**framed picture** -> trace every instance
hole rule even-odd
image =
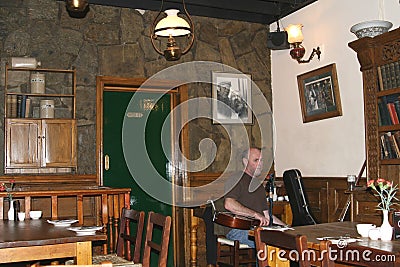
[[[218,72],[212,72],[212,93],[213,103],[212,108],[213,124],[253,124],[253,117],[251,109],[251,76],[246,74],[242,74]]]
[[[336,65],[334,63],[323,67],[297,76],[298,85],[303,121],[304,123],[338,116],[342,115],[341,103],[336,69]]]

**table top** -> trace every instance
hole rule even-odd
[[[47,221],[43,219],[38,220],[13,221],[5,220],[0,220],[0,248],[10,248],[15,247],[36,246],[69,243],[84,242],[86,241],[107,240],[107,235],[102,233],[96,232],[96,235],[78,235],[74,232],[69,230],[65,227],[55,226],[46,222]]]
[[[356,237],[362,240],[356,242],[347,244],[348,248],[357,247],[362,247],[371,248],[390,253],[396,254],[400,254],[400,240],[385,241],[377,240],[372,240],[367,237],[361,237],[357,232],[356,228],[357,222],[341,222],[325,223],[313,225],[303,226],[294,227],[294,231],[287,231],[294,235],[300,234],[308,236],[307,237],[308,242],[313,243],[319,243],[318,237],[324,237],[328,236],[333,237],[339,237],[343,236]]]

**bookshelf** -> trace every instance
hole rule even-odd
[[[396,183],[400,183],[400,72],[400,29],[396,29],[389,32],[377,36],[373,38],[365,37],[349,43],[350,48],[357,52],[357,57],[359,61],[363,78],[365,129],[366,156],[367,158],[367,174],[369,178],[374,179],[381,177],[387,179],[392,180]]]
[[[5,146],[4,174],[28,174],[71,173],[76,171],[77,164],[76,151],[77,136],[76,115],[76,69],[19,68],[12,68],[6,62],[5,71],[5,91],[4,104]]]

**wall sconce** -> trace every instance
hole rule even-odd
[[[285,29],[287,31],[288,35],[288,41],[293,49],[290,50],[290,54],[293,59],[297,60],[298,63],[308,63],[312,60],[315,55],[317,55],[318,59],[319,61],[320,59],[321,52],[319,47],[313,49],[313,50],[308,60],[301,60],[303,57],[305,53],[305,49],[301,44],[304,38],[302,32],[301,28],[304,26],[300,24],[295,25],[291,24]]]
[[[88,6],[88,1],[86,0],[66,0],[66,7],[68,11],[73,12],[84,12]]]
[[[185,5],[184,0],[182,0],[184,12],[189,22],[178,16],[179,10],[175,9],[164,10],[167,16],[159,20],[159,18],[162,12],[163,5],[163,1],[159,12],[153,23],[150,39],[154,49],[161,55],[165,57],[167,61],[172,61],[179,60],[181,56],[185,54],[189,51],[193,44],[194,40],[194,28],[193,23],[189,14],[186,9]],[[183,37],[187,36],[188,39],[186,47],[182,49],[178,46],[175,37]],[[166,48],[163,52],[160,48],[158,48],[155,42],[159,36],[161,40],[165,40],[167,38]]]

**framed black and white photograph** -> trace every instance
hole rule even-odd
[[[334,63],[323,67],[297,76],[298,85],[303,121],[304,123],[338,116],[342,115],[341,103],[335,62]]]
[[[212,72],[212,78],[213,116],[213,124],[253,124],[253,117],[251,109],[251,76],[246,74],[242,74],[218,72]]]

